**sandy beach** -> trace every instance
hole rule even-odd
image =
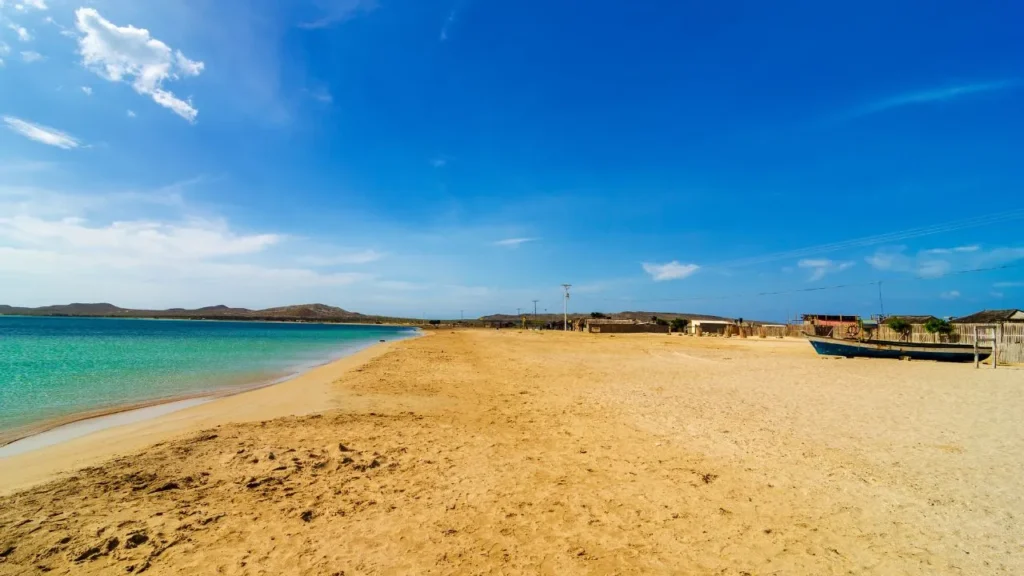
[[[1024,370],[976,370],[970,365],[820,358],[803,341],[475,330],[451,332],[377,346],[278,385],[222,399],[0,460],[0,574],[412,574],[1024,574],[1024,420]]]

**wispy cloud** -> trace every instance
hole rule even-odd
[[[374,262],[383,258],[385,255],[374,250],[364,250],[356,252],[349,252],[337,254],[321,256],[305,256],[298,259],[298,262],[305,265],[317,267],[328,267],[332,266],[364,264]]]
[[[1019,81],[1013,80],[1000,80],[996,81],[955,85],[905,93],[871,102],[850,112],[848,117],[860,117],[884,112],[898,108],[916,105],[949,101],[973,95],[1006,90],[1020,85]]]
[[[82,92],[86,94],[91,96],[93,91],[91,87],[86,86],[82,86],[81,88]]]
[[[137,116],[135,112],[134,111],[129,109],[128,111],[127,109],[126,115],[130,118],[134,118]]]
[[[944,292],[940,294],[940,298],[947,300],[952,300],[960,298],[961,294],[958,290],[952,290],[950,291]]]
[[[497,246],[510,247],[517,247],[525,243],[532,242],[538,240],[538,238],[510,238],[508,239],[500,240],[493,243]]]
[[[333,103],[333,96],[327,89],[323,87],[312,89],[307,91],[311,98],[323,104],[329,104]]]
[[[297,26],[306,29],[316,29],[329,27],[336,24],[341,23],[353,18],[360,13],[368,13],[378,8],[377,0],[319,0],[316,4],[323,14],[311,21],[301,23]]]
[[[715,268],[734,268],[808,257],[823,254],[885,244],[891,244],[905,240],[939,234],[943,234],[965,229],[991,226],[997,224],[1024,219],[1024,209],[1017,209],[956,221],[930,225],[898,231],[834,242],[718,263]]]
[[[643,263],[642,266],[644,271],[651,276],[654,281],[662,281],[684,279],[694,274],[700,269],[699,265],[690,263],[685,265],[675,260],[670,262],[662,264],[650,263]]]
[[[447,40],[449,31],[455,20],[457,13],[457,9],[452,9],[449,13],[443,25],[439,37],[439,41],[443,42]]]
[[[923,254],[942,255],[946,255],[962,253],[969,253],[976,252],[981,249],[979,245],[968,245],[966,246],[962,246],[951,248],[937,248],[925,250]]]
[[[993,287],[1002,288],[1007,288],[1024,287],[1024,282],[1018,281],[1005,281],[1001,282],[996,282]]]
[[[33,63],[41,61],[45,59],[43,55],[37,52],[33,51],[22,51],[21,54],[23,61],[27,63]]]
[[[11,130],[34,141],[64,149],[71,149],[80,147],[80,141],[72,136],[59,130],[27,121],[17,118],[8,116],[4,116],[3,121]]]
[[[78,41],[83,64],[104,79],[114,82],[131,79],[133,87],[138,94],[149,96],[154,102],[170,110],[190,122],[195,122],[198,111],[190,101],[180,99],[162,86],[167,81],[176,80],[183,76],[198,76],[205,67],[203,62],[190,60],[180,50],[174,51],[166,44],[152,37],[148,30],[128,26],[120,27],[102,17],[99,12],[91,8],[79,8],[76,12],[76,26],[83,36]]]
[[[439,157],[431,159],[430,164],[435,168],[441,168],[447,165],[447,159],[442,157]]]
[[[25,28],[17,25],[13,23],[9,23],[8,28],[14,31],[20,41],[24,42],[28,42],[32,41],[33,37],[29,31]]]
[[[798,268],[808,269],[812,272],[809,281],[817,281],[822,279],[827,275],[833,273],[842,272],[852,267],[856,264],[850,261],[838,262],[828,259],[802,259],[797,264]]]
[[[878,270],[913,274],[922,278],[938,278],[955,271],[1004,265],[1024,258],[1024,247],[1000,247],[988,249],[973,246],[963,247],[959,249],[936,249],[922,250],[914,254],[908,254],[905,246],[894,246],[879,249],[873,254],[864,259],[872,268]]]

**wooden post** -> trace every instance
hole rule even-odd
[[[980,366],[978,343],[979,337],[979,327],[975,325],[974,330],[974,359],[975,367],[977,370]]]
[[[974,343],[975,365],[976,369],[980,367],[980,345],[984,342],[991,342],[992,356],[993,369],[997,369],[999,348],[998,344],[1000,328],[998,325],[974,325]],[[991,330],[991,337],[988,336],[988,330]],[[982,336],[983,330],[986,335]]]

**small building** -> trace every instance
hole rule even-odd
[[[1007,309],[1005,310],[985,310],[963,317],[955,318],[952,322],[956,324],[993,324],[1016,323],[1024,323],[1024,311],[1017,309]]]
[[[803,314],[802,317],[804,324],[809,324],[817,326],[837,326],[849,324],[856,324],[859,320],[859,316],[855,315],[841,315],[819,314]]]
[[[812,314],[802,314],[803,333],[817,336],[839,338],[855,337],[860,331],[860,319],[858,315]]]
[[[628,319],[623,320],[605,319],[586,319],[584,322],[584,331],[592,333],[670,333],[670,326],[666,323],[664,324],[640,322]]]
[[[932,320],[937,320],[937,317],[930,315],[887,315],[882,320],[883,324],[889,320],[894,319],[899,319],[911,325],[923,325]]]
[[[734,321],[726,320],[700,319],[690,320],[687,326],[687,332],[690,334],[698,334],[698,328],[701,335],[711,334],[722,335],[726,333],[728,327],[736,325]]]

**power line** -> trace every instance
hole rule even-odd
[[[1016,209],[1008,211],[956,221],[926,226],[825,244],[728,261],[706,267],[731,268],[766,263],[780,260],[797,258],[852,248],[862,247],[971,228],[1024,218],[1024,209]]]
[[[726,295],[722,296],[703,296],[679,298],[628,299],[632,302],[674,302],[697,301],[709,301],[772,296],[813,292],[869,286],[879,286],[879,296],[881,302],[881,280],[874,281],[792,289],[788,290]],[[1020,263],[953,271],[946,273],[942,277],[1017,268],[1024,266],[1024,262]],[[934,280],[939,278],[920,275],[916,275],[912,277],[900,279],[888,279],[887,283],[916,280]],[[609,298],[603,300],[621,300]]]

